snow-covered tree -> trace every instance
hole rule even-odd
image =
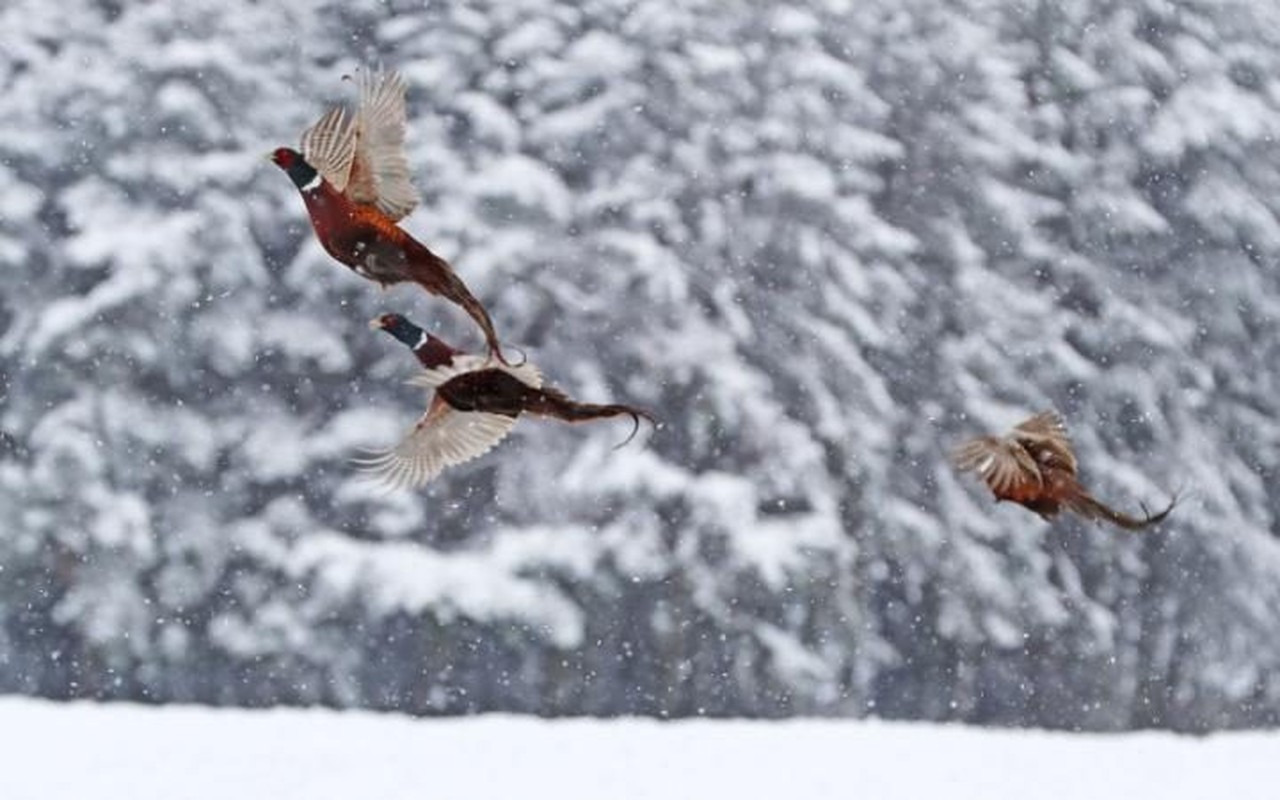
[[[67,8],[22,1],[0,9],[0,271],[0,512],[0,689],[44,694],[236,703],[318,702],[430,713],[502,708],[546,713],[865,714],[1094,728],[1231,726],[1271,722],[1280,708],[1280,569],[1275,542],[1280,291],[1280,163],[1270,156],[1280,124],[1280,14],[1265,3],[962,0],[636,3],[473,0],[408,8],[381,2],[174,6],[80,1]],[[385,493],[355,477],[347,459],[396,438],[421,409],[407,353],[365,327],[374,313],[397,310],[471,350],[481,341],[463,314],[409,285],[379,293],[322,253],[291,184],[260,156],[354,93],[341,75],[381,60],[409,81],[409,159],[425,202],[403,224],[449,260],[491,310],[503,339],[524,349],[553,382],[588,400],[616,398],[654,408],[664,425],[619,451],[622,426],[571,427],[527,420],[501,448],[415,493]],[[1140,537],[996,506],[945,464],[950,444],[1051,405],[1067,414],[1089,484],[1123,504],[1190,490],[1166,526]]]

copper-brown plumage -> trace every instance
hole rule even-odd
[[[1160,512],[1137,517],[1114,510],[1091,496],[1078,482],[1077,463],[1064,423],[1056,412],[1046,411],[1025,420],[1004,437],[986,436],[971,440],[956,448],[952,455],[955,466],[962,471],[974,471],[982,478],[998,500],[1018,503],[1049,519],[1066,509],[1090,520],[1105,520],[1129,530],[1140,530],[1160,522],[1172,511],[1177,502],[1177,496]]]
[[[419,197],[411,182],[403,145],[405,132],[405,84],[398,73],[363,74],[360,81],[361,101],[355,114],[350,116],[341,108],[333,108],[302,135],[301,152],[281,147],[272,153],[272,160],[289,174],[302,196],[317,237],[327,253],[362,276],[383,286],[414,281],[433,294],[442,296],[463,308],[482,328],[489,351],[503,361],[500,346],[489,313],[447,263],[397,224],[417,206]]]

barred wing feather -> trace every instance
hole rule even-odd
[[[1036,458],[1065,470],[1074,475],[1077,471],[1078,466],[1064,421],[1055,411],[1046,411],[1038,414],[1015,426],[1012,438],[1025,438],[1026,446]]]
[[[419,196],[412,184],[410,171],[404,149],[406,126],[405,96],[407,87],[399,72],[365,72],[360,76],[360,103],[355,122],[355,156],[348,196],[355,202],[373,205],[393,220],[398,221],[408,215],[419,203]]]
[[[356,147],[356,127],[341,107],[334,107],[301,135],[301,149],[304,160],[313,167],[340,192],[346,188],[351,174],[353,159]]]
[[[1017,443],[997,437],[982,437],[963,444],[952,453],[952,460],[960,471],[976,471],[996,495],[1002,497],[1014,496],[1039,489],[1043,483],[1039,471]]]
[[[419,487],[438,477],[444,470],[471,460],[489,451],[508,435],[517,420],[513,417],[482,412],[463,412],[455,410],[437,398],[409,435],[391,450],[357,461],[363,471],[393,489]]]

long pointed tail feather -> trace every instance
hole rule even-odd
[[[419,284],[430,293],[440,295],[460,306],[481,328],[490,354],[506,366],[512,366],[503,353],[491,318],[487,310],[469,289],[448,263],[428,250],[431,259],[427,266],[421,267],[416,264],[410,269],[413,280]]]
[[[1108,521],[1124,529],[1134,531],[1146,529],[1164,520],[1179,502],[1180,496],[1176,493],[1165,508],[1157,513],[1151,513],[1144,504],[1140,504],[1143,510],[1143,516],[1139,517],[1129,515],[1111,508],[1097,500],[1081,489],[1077,494],[1067,501],[1069,508],[1076,513],[1088,519]]]
[[[562,392],[552,388],[544,388],[537,391],[535,396],[526,409],[530,413],[542,415],[573,423],[624,416],[630,416],[633,422],[633,430],[624,441],[615,447],[615,450],[629,443],[638,432],[641,418],[657,428],[658,422],[655,416],[646,410],[625,404],[593,404],[574,401]]]

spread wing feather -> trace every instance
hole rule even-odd
[[[1018,443],[1009,439],[989,436],[969,441],[957,448],[952,455],[953,462],[960,471],[976,471],[998,497],[1018,496],[1029,491],[1038,491],[1042,485],[1042,479],[1039,471]]]
[[[505,438],[516,422],[516,418],[497,414],[457,411],[437,397],[427,412],[404,439],[394,448],[357,461],[361,470],[393,489],[413,488],[421,486],[437,477],[446,469],[471,460],[489,451]]]
[[[539,389],[543,384],[543,378],[539,370],[531,364],[506,365],[487,356],[465,355],[455,355],[450,364],[423,371],[408,380],[409,384],[426,388],[436,388],[452,378],[465,373],[487,369],[498,369],[511,375],[532,388]]]
[[[516,417],[492,413],[457,410],[436,395],[412,431],[394,448],[356,461],[360,469],[391,488],[409,488],[421,486],[437,477],[444,470],[483,455],[505,438],[516,423]],[[527,363],[509,367],[486,357],[457,353],[449,364],[421,372],[409,380],[411,384],[434,390],[458,375],[486,369],[497,369],[507,372],[533,388],[541,388],[542,377],[537,368]]]
[[[1052,410],[1039,413],[1015,426],[1015,431],[1033,435],[1057,438],[1065,441],[1067,437],[1065,424],[1058,413]]]
[[[1035,459],[1075,475],[1077,471],[1078,466],[1065,425],[1061,417],[1054,411],[1044,411],[1016,425],[1010,438],[1023,440],[1023,445]]]
[[[404,150],[406,123],[405,101],[406,85],[399,72],[377,72],[363,71],[360,78],[360,104],[355,121],[355,155],[348,195],[355,202],[373,205],[396,222],[406,216],[418,205],[420,198],[412,185],[410,171]]]
[[[344,190],[351,174],[353,159],[356,147],[356,126],[341,107],[334,107],[303,133],[301,139],[302,157],[340,192]]]

